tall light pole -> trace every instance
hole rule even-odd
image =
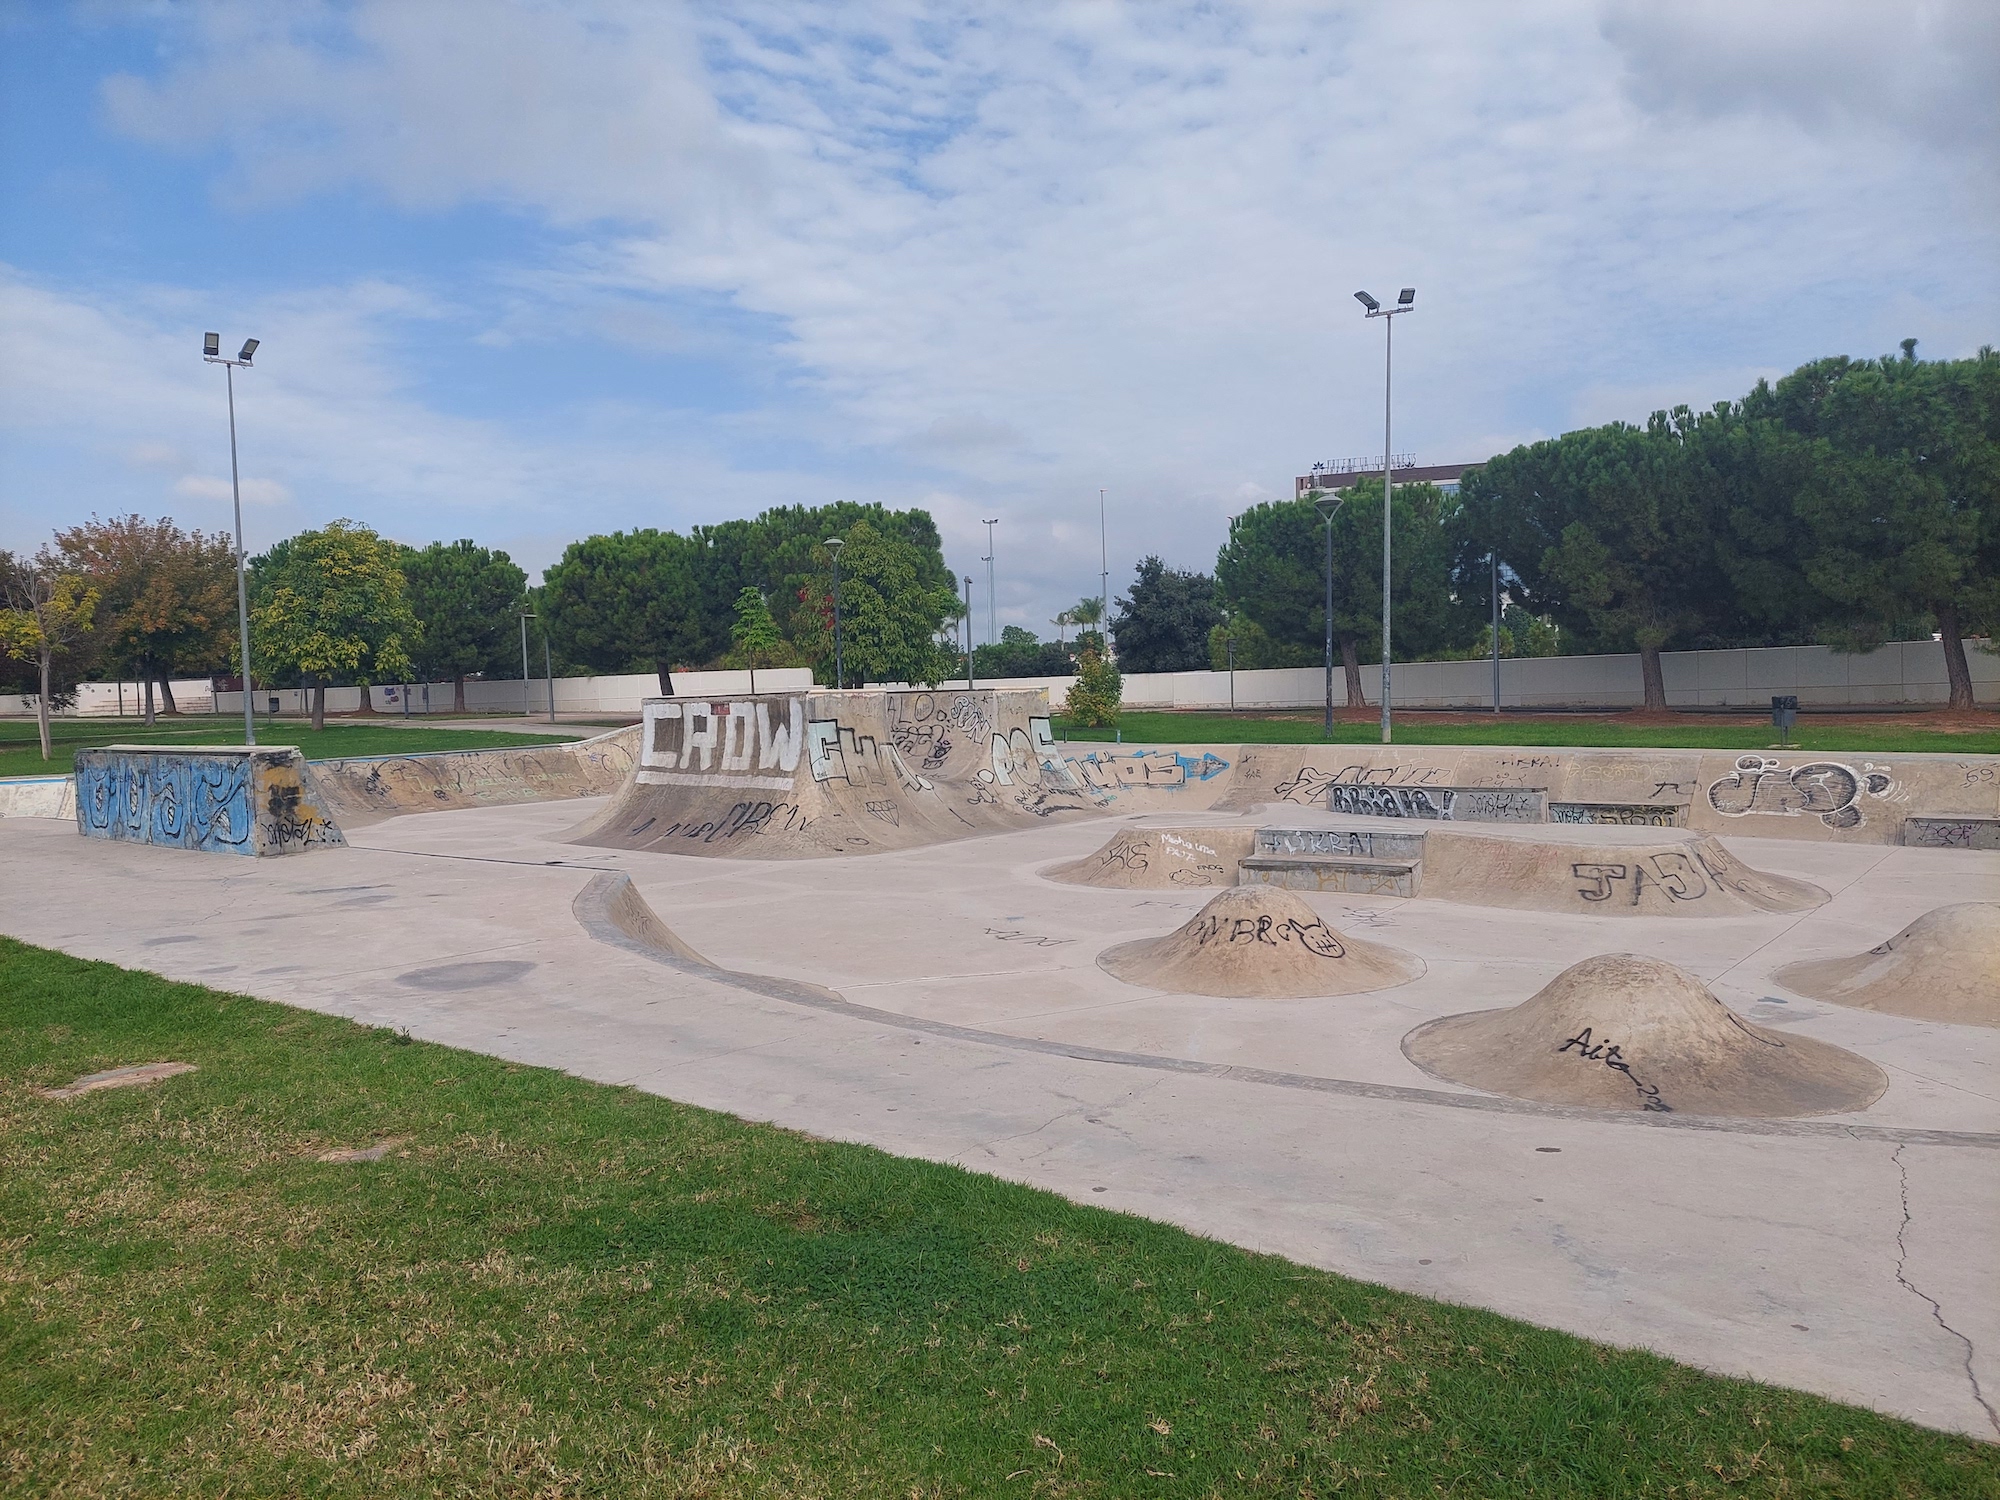
[[[965,632],[967,675],[967,686],[969,692],[974,685],[973,642],[973,618],[971,612],[971,597],[973,582],[971,575],[963,575],[965,606]]]
[[[235,561],[239,609],[240,663],[246,745],[254,746],[256,742],[251,679],[250,636],[247,606],[247,590],[236,432],[233,401],[233,369],[239,366],[250,368],[260,340],[247,338],[234,360],[220,355],[219,333],[206,332],[204,336],[204,357],[206,362],[222,364],[225,368],[228,402],[235,532]]]
[[[524,608],[519,611],[523,677],[523,709],[524,717],[532,717],[532,707],[529,683],[530,677],[527,621],[533,617],[532,611]]]
[[[982,522],[988,529],[988,552],[982,560],[986,562],[988,574],[989,622],[989,644],[998,644],[997,618],[997,603],[995,597],[995,577],[994,573],[995,553],[993,528],[999,523],[996,517]]]
[[[1491,598],[1491,624],[1490,628],[1492,660],[1493,712],[1497,715],[1501,710],[1501,678],[1499,642],[1500,610],[1497,562],[1497,550],[1490,553],[1491,576],[1490,584]]]
[[[1100,487],[1100,521],[1101,577],[1100,599],[1101,611],[1100,628],[1105,628],[1108,623],[1108,545],[1105,515],[1105,488]]]
[[[1367,291],[1357,291],[1354,296],[1365,306],[1367,318],[1382,317],[1385,321],[1385,410],[1383,540],[1381,738],[1385,745],[1392,739],[1391,594],[1391,539],[1393,480],[1393,453],[1391,419],[1393,316],[1411,310],[1415,296],[1415,288],[1405,287],[1399,293],[1396,306],[1385,308]]]
[[[1324,733],[1330,741],[1334,734],[1333,597],[1333,520],[1343,501],[1339,495],[1322,493],[1315,500],[1316,507],[1324,519],[1326,530],[1325,584],[1325,633],[1324,656],[1325,678],[1325,706]]]
[[[831,556],[833,572],[834,631],[836,656],[835,689],[844,688],[844,668],[842,638],[842,619],[840,595],[840,571],[839,567],[840,551],[845,544],[843,538],[827,538],[824,543]]]

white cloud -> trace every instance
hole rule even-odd
[[[193,474],[181,478],[173,485],[173,493],[178,496],[209,501],[232,501],[236,492],[228,478]],[[276,481],[258,478],[240,482],[241,499],[248,504],[277,505],[292,499],[291,490]]]
[[[791,372],[782,397],[695,430],[660,420],[642,391],[575,441],[427,411],[380,346],[380,318],[448,321],[458,314],[403,286],[341,287],[267,299],[271,366],[259,369],[257,456],[309,509],[326,473],[389,504],[475,517],[481,502],[524,531],[617,525],[636,501],[562,509],[584,475],[610,496],[639,495],[659,464],[697,480],[708,505],[762,505],[799,439],[842,462],[841,491],[934,506],[960,572],[984,550],[979,515],[1004,513],[1003,616],[1035,624],[1095,582],[1095,552],[1074,540],[1101,484],[1112,490],[1114,577],[1144,550],[1203,566],[1246,496],[1286,494],[1300,465],[1380,445],[1380,335],[1349,302],[1354,287],[1419,286],[1418,310],[1399,327],[1397,446],[1447,461],[1590,421],[1740,395],[1748,376],[1828,352],[1878,353],[1909,332],[1943,355],[1993,339],[2000,241],[1992,192],[1998,11],[1988,3],[1573,0],[1321,6],[802,7],[759,0],[691,7],[494,1],[471,27],[462,4],[364,0],[352,6],[217,5],[192,11],[161,74],[109,83],[108,117],[143,142],[224,153],[221,187],[239,205],[356,183],[411,211],[493,201],[568,228],[570,246],[551,263],[479,271],[505,286],[508,310],[473,336],[499,348],[581,320],[610,341],[660,357],[725,348]],[[213,425],[212,395],[185,378],[92,372],[123,393],[112,427]],[[162,371],[185,336],[163,305],[133,312]],[[768,445],[771,461],[716,459],[720,438]],[[764,332],[660,310],[703,301]],[[68,300],[77,320],[106,322],[107,297]]]

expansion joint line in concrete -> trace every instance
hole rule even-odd
[[[612,916],[612,901],[632,883],[626,873],[596,874],[572,902],[573,912],[589,937],[689,976],[861,1022],[973,1044],[1075,1060],[1387,1102],[1651,1128],[1754,1135],[1869,1141],[1894,1144],[2000,1149],[2000,1134],[1790,1119],[1748,1119],[1596,1109],[1538,1102],[1501,1096],[1348,1080],[1096,1047],[984,1030],[858,1004],[827,988],[776,977],[731,970],[689,959],[628,932]]]
[[[1975,1347],[1971,1339],[1945,1321],[1940,1303],[1909,1280],[1905,1274],[1908,1258],[1906,1235],[1912,1221],[1910,1205],[1908,1170],[1902,1160],[1903,1145],[1899,1144],[1892,1151],[1891,1158],[1898,1170],[1901,1213],[1896,1238],[1898,1256],[1895,1275],[1901,1286],[1927,1304],[1937,1325],[1961,1345],[1964,1351],[1962,1364],[1973,1398],[1984,1411],[1997,1436],[2000,1436],[2000,1413],[1984,1394],[1974,1366]]]

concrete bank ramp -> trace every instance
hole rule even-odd
[[[1081,859],[1047,867],[1040,872],[1046,878],[1063,883],[1117,889],[1222,888],[1238,884],[1238,863],[1252,852],[1257,830],[1247,827],[1121,829],[1096,851]]]
[[[1938,908],[1921,916],[1884,943],[1853,957],[1795,962],[1774,972],[1776,982],[1800,995],[1844,1005],[1936,1021],[2000,1027],[2000,903],[1962,903]]]
[[[787,859],[884,852],[1069,819],[1179,807],[1204,810],[1225,783],[1232,760],[1220,752],[1094,745],[1074,752],[1054,739],[1041,690],[941,690],[930,691],[831,690],[719,700],[657,699],[646,701],[636,764],[609,809],[569,835],[578,844],[712,857]]]
[[[1192,920],[1170,934],[1115,946],[1099,956],[1099,967],[1127,983],[1173,992],[1236,998],[1297,998],[1338,996],[1388,988],[1418,978],[1426,967],[1421,959],[1397,949],[1344,936],[1332,930],[1300,896],[1278,887],[1244,887],[1219,892]]]
[[[1827,902],[1829,893],[1809,882],[1746,867],[1712,837],[1611,844],[1560,842],[1434,828],[1424,836],[1420,895],[1427,898],[1494,907],[1603,916],[1715,917],[1810,910]]]
[[[1590,958],[1563,971],[1537,994],[1516,1007],[1447,1016],[1416,1028],[1405,1037],[1402,1050],[1413,1063],[1436,1078],[1516,1098],[1605,1109],[1749,1118],[1788,1117],[1866,1109],[1886,1089],[1887,1077],[1874,1063],[1825,1042],[1753,1027],[1720,1002],[1696,977],[1662,960],[1627,953]]]
[[[1415,797],[1423,789],[1540,791],[1547,821],[1690,829],[1710,834],[1894,844],[1902,840],[1904,820],[1914,815],[2000,816],[2000,786],[1987,756],[1674,750],[1560,749],[1431,746],[1249,745],[1241,748],[1228,792],[1216,805],[1231,812],[1284,802],[1326,809],[1332,786],[1407,788],[1410,798],[1377,800],[1416,816],[1452,823],[1444,797]]]
[[[321,798],[344,827],[357,827],[404,814],[493,805],[506,805],[607,795],[617,792],[626,780],[637,755],[638,729],[629,727],[574,743],[314,761],[308,768]]]

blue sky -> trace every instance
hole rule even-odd
[[[0,4],[0,327],[10,350],[0,400],[0,547],[34,548],[57,526],[130,509],[213,530],[229,521],[222,376],[198,358],[202,330],[265,341],[238,388],[250,546],[344,514],[411,542],[471,535],[538,569],[592,530],[697,524],[796,501],[860,498],[933,511],[955,568],[984,582],[982,516],[997,516],[1000,620],[1037,627],[1096,584],[1098,486],[1107,487],[1113,588],[1144,552],[1207,568],[1235,510],[1285,493],[1302,466],[1380,447],[1381,339],[1350,293],[1421,289],[1397,336],[1397,445],[1431,462],[1471,459],[1579,425],[1724,399],[1821,353],[1881,354],[1912,335],[1930,356],[1962,355],[2000,335],[2000,15],[1991,3],[1603,3],[836,5],[387,0],[350,4]]]

